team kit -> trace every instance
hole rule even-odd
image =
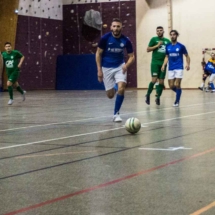
[[[120,111],[124,98],[127,79],[127,71],[134,62],[135,58],[132,44],[129,38],[122,34],[122,21],[117,18],[112,20],[110,32],[102,36],[98,44],[96,55],[96,59],[98,81],[104,83],[106,93],[107,97],[111,99],[115,97],[115,101],[113,119],[114,122],[121,122]],[[150,96],[155,86],[156,86],[156,96],[155,103],[160,106],[160,98],[165,87],[164,84],[164,80],[167,74],[170,89],[175,93],[175,100],[173,103],[173,107],[179,107],[182,91],[181,86],[181,82],[183,78],[183,69],[190,70],[190,59],[186,47],[177,41],[179,34],[177,30],[170,30],[170,40],[164,37],[164,30],[162,26],[158,26],[156,29],[157,36],[151,38],[147,48],[147,52],[152,52],[151,65],[151,80],[148,86],[147,92],[145,98],[146,105],[150,105]],[[12,50],[12,46],[10,42],[5,42],[5,51],[1,53],[5,68],[6,66],[7,82],[7,87],[9,94],[9,98],[8,105],[12,105],[14,101],[13,96],[13,91],[14,87],[20,92],[23,102],[25,99],[26,91],[21,88],[18,82],[21,67],[24,60],[22,53],[16,50]],[[126,50],[128,58],[125,62],[124,58],[124,50]],[[183,63],[183,55],[187,59]],[[167,68],[167,63],[168,65],[168,71]]]

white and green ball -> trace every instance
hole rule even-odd
[[[128,119],[127,120],[125,124],[125,127],[128,132],[132,134],[136,133],[140,130],[141,126],[141,124],[139,120],[139,119],[133,117]]]

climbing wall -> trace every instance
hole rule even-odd
[[[102,35],[110,31],[110,25],[113,18],[120,18],[123,23],[123,34],[124,34],[131,39],[134,49],[136,55],[136,27],[135,20],[136,16],[135,11],[135,1],[104,0],[67,0],[63,2],[63,40],[64,54],[95,54],[96,50],[95,44],[99,42],[101,35]],[[100,12],[102,16],[103,24],[106,24],[105,28],[103,27],[101,32],[92,29],[89,31],[83,24],[83,19],[86,11],[90,10],[92,9]],[[137,87],[136,63],[129,68],[128,75],[128,87]]]
[[[56,75],[56,59],[58,55],[62,54],[63,49],[62,44],[62,0],[20,0],[18,16],[18,20],[16,40],[16,49],[21,51],[25,57],[25,59],[20,77],[20,83],[24,89],[55,89]]]
[[[69,4],[81,4],[90,3],[94,3],[109,2],[117,2],[122,1],[120,2],[125,1],[123,2],[130,1],[136,1],[134,0],[64,0],[62,1],[64,5]]]

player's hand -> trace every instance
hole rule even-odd
[[[188,72],[190,70],[190,66],[188,65],[186,65],[185,68]]]
[[[18,68],[21,68],[21,65],[19,63]]]
[[[98,70],[97,77],[98,75],[98,81],[101,83],[103,80],[103,74],[101,70]]]
[[[157,45],[159,48],[163,43],[163,41],[159,41]]]
[[[165,71],[165,67],[166,66],[162,65],[161,70],[163,73]]]
[[[126,64],[123,64],[122,69],[123,70],[123,74],[125,74],[127,72],[127,68]]]

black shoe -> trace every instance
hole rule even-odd
[[[156,102],[157,105],[160,105],[160,98],[156,98],[155,102]]]
[[[150,96],[148,95],[144,96],[146,97],[146,101],[145,99],[146,104],[150,105]]]
[[[203,91],[203,88],[202,87],[198,87],[199,90]]]

